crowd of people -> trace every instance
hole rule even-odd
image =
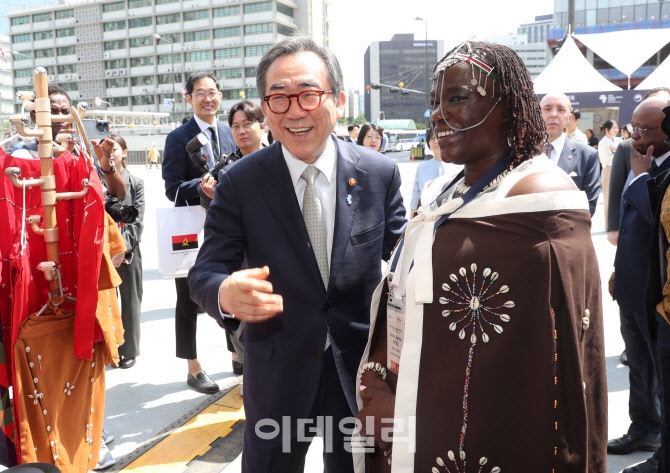
[[[201,205],[207,208],[202,245],[187,277],[175,278],[175,355],[186,362],[186,384],[202,394],[214,394],[220,389],[203,368],[197,352],[197,315],[206,312],[220,324],[232,357],[232,372],[243,376],[246,421],[241,471],[302,472],[308,447],[318,431],[323,439],[325,471],[349,472],[426,471],[468,471],[466,465],[479,464],[479,471],[542,471],[605,472],[607,454],[653,451],[650,459],[624,469],[625,473],[663,472],[669,463],[670,403],[662,394],[670,389],[670,285],[667,281],[670,228],[670,89],[656,89],[644,97],[619,137],[616,119],[604,121],[599,142],[591,130],[580,131],[581,114],[562,91],[536,97],[527,68],[512,49],[494,43],[467,41],[448,52],[434,67],[426,142],[433,155],[417,167],[407,221],[397,163],[382,153],[384,132],[377,124],[350,125],[346,141],[332,135],[346,104],[341,68],[331,51],[297,34],[279,42],[265,54],[256,68],[259,103],[243,99],[229,110],[227,124],[217,120],[223,91],[214,73],[203,71],[188,76],[184,95],[194,114],[166,137],[161,169],[166,195],[176,206]],[[128,171],[126,139],[116,134],[93,144],[99,176],[118,204],[136,209],[135,218],[121,224],[108,221],[112,234],[104,247],[112,267],[103,302],[118,326],[119,349],[106,361],[125,370],[134,366],[139,356],[142,273],[141,242],[145,201],[143,180]],[[603,192],[608,240],[617,247],[609,294],[617,301],[630,376],[629,429],[622,437],[607,441],[607,392],[601,288],[598,263],[591,238],[591,219]],[[49,87],[53,115],[70,113],[71,103],[64,89]],[[99,439],[98,469],[113,465],[102,434]],[[207,172],[191,160],[192,142],[204,137],[199,146]],[[158,165],[160,155],[154,143],[147,156],[149,168]],[[25,160],[35,158],[28,144],[14,151]]]

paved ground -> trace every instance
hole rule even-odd
[[[142,249],[144,265],[144,296],[141,325],[142,329],[141,354],[134,368],[126,370],[107,368],[107,383],[106,428],[116,437],[110,446],[119,463],[108,471],[119,471],[137,456],[137,450],[145,451],[151,441],[174,426],[182,424],[197,412],[214,401],[217,396],[205,396],[189,389],[186,384],[186,362],[174,357],[174,321],[175,290],[173,281],[162,278],[158,272],[155,245],[155,208],[170,205],[164,195],[160,170],[147,170],[142,166],[133,166],[130,171],[144,178],[147,203]],[[624,346],[619,333],[618,309],[607,295],[604,299],[607,363],[609,386],[610,437],[619,436],[626,431],[629,421],[627,414],[628,382],[626,368],[618,364],[618,357]],[[230,354],[226,350],[223,332],[208,315],[199,317],[198,344],[199,358],[205,369],[222,388],[235,386],[239,379],[232,374]],[[593,224],[593,239],[598,255],[603,283],[609,278],[615,249],[606,241],[603,224],[603,209],[600,203]],[[234,473],[240,472],[239,458],[229,457],[236,448],[229,448],[225,455],[210,454],[208,472],[213,470]],[[403,178],[402,193],[408,203],[416,162],[409,162],[406,152],[389,155],[398,160]],[[637,454],[624,457],[609,456],[607,473],[618,472],[626,466],[646,458],[648,454]],[[323,471],[320,457],[321,447],[314,442],[308,455],[306,472]],[[239,431],[228,439],[239,449]],[[220,453],[226,442],[217,442],[216,451]],[[187,471],[205,471],[192,465]]]

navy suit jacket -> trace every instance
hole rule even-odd
[[[591,217],[594,215],[599,194],[601,190],[601,178],[600,165],[598,157],[598,151],[590,146],[578,143],[566,137],[565,142],[560,156],[557,165],[568,174],[579,189],[585,192],[589,203]]]
[[[670,159],[666,159],[659,167],[639,177],[632,182],[622,195],[622,213],[620,217],[619,234],[615,260],[615,283],[614,296],[621,310],[627,312],[632,312],[643,315],[646,309],[645,305],[646,289],[650,264],[649,260],[652,231],[654,223],[650,203],[647,181],[657,176],[670,167]]]
[[[406,223],[400,188],[399,170],[394,161],[364,147],[354,147],[333,137],[337,149],[336,208],[328,290],[324,287],[280,143],[275,143],[235,163],[227,173],[222,173],[205,224],[205,240],[188,278],[192,298],[214,317],[219,318],[219,286],[227,276],[241,267],[244,261],[251,267],[269,266],[274,293],[283,295],[284,312],[265,322],[246,324],[242,340],[245,347],[244,396],[246,416],[251,425],[264,418],[276,419],[281,423],[281,416],[308,418],[314,403],[322,367],[322,358],[328,330],[339,380],[352,413],[356,412],[355,381],[360,360],[368,338],[371,296],[381,277],[381,259],[388,259]]]
[[[193,116],[189,121],[169,133],[166,138],[162,168],[162,176],[165,182],[166,195],[170,201],[174,201],[178,191],[178,199],[177,206],[200,204],[198,190],[202,171],[193,164],[185,148],[189,141],[195,137],[201,131]],[[231,154],[236,148],[229,125],[218,121],[218,128],[219,148],[222,154]]]
[[[630,148],[632,139],[625,139],[619,144],[613,158],[610,178],[609,199],[607,222],[607,232],[619,230],[621,200],[623,189],[631,169],[630,160]]]

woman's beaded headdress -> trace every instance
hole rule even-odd
[[[436,66],[433,78],[435,79],[441,72],[457,63],[463,62],[470,65],[472,74],[471,85],[476,86],[480,95],[485,96],[489,76],[493,80],[497,80],[497,76],[493,72],[494,68],[485,63],[472,49],[469,42],[465,42],[455,49]],[[492,97],[495,98],[495,88],[494,86]],[[465,48],[465,53],[460,51]],[[476,77],[477,71],[479,75]]]

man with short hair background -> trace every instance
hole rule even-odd
[[[545,145],[545,154],[571,177],[577,188],[585,192],[589,202],[590,212],[593,218],[601,189],[600,176],[600,167],[597,150],[585,145],[573,141],[565,135],[564,131],[570,115],[571,103],[568,97],[562,93],[549,93],[540,100],[541,113],[545,124],[548,137],[548,141]]]
[[[631,122],[634,128],[630,148],[630,159],[632,179],[623,192],[617,249],[615,259],[615,271],[610,277],[609,288],[620,309],[621,332],[624,339],[629,366],[629,415],[631,423],[627,432],[622,437],[610,440],[608,444],[608,454],[627,454],[636,451],[655,451],[660,447],[662,420],[662,394],[658,369],[658,353],[662,350],[667,353],[670,347],[656,345],[656,320],[654,314],[648,314],[646,296],[652,246],[658,247],[658,239],[652,237],[653,223],[647,182],[670,168],[670,144],[665,143],[665,136],[660,126],[664,116],[663,109],[669,101],[664,97],[652,97],[641,102],[633,113]],[[658,469],[659,459],[657,453],[646,461],[624,469],[624,473],[655,473]]]
[[[318,426],[323,433],[325,471],[342,473],[353,472],[353,461],[348,442],[356,411],[355,384],[359,363],[368,339],[370,302],[373,292],[381,277],[381,260],[388,258],[406,223],[400,188],[400,175],[396,163],[371,149],[347,144],[331,135],[346,103],[340,65],[332,52],[304,36],[291,36],[273,47],[257,65],[257,83],[267,124],[277,142],[235,163],[221,178],[205,222],[205,241],[188,276],[192,295],[212,316],[224,318],[225,323],[234,324],[238,319],[247,322],[242,338],[246,352],[244,373],[246,425],[242,469],[244,473],[281,472],[303,472],[306,452]],[[240,270],[244,261],[249,269]]]
[[[581,117],[581,112],[577,109],[572,109],[568,118],[566,126],[566,133],[567,137],[576,142],[583,144],[588,145],[588,139],[585,133],[581,131],[578,127]]]
[[[354,124],[355,125],[349,125],[348,128],[349,138],[348,136],[347,141],[355,144],[357,141],[358,136],[360,131],[359,126]]]
[[[185,87],[187,101],[193,108],[194,115],[190,120],[168,134],[165,144],[162,171],[167,198],[177,206],[192,205],[200,206],[200,198],[198,192],[202,179],[202,171],[193,164],[186,149],[187,143],[202,131],[210,140],[202,149],[208,160],[209,170],[221,159],[221,154],[231,154],[236,148],[228,125],[217,121],[217,116],[222,97],[219,84],[215,76],[209,72],[197,72],[188,77]],[[218,393],[219,388],[202,368],[197,357],[197,344],[196,339],[198,307],[190,298],[188,285],[186,278],[175,278],[177,297],[175,313],[176,356],[187,360],[187,384],[197,391],[206,394]],[[206,176],[206,183],[214,179],[210,176]]]

